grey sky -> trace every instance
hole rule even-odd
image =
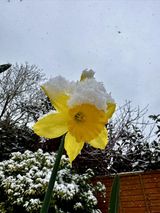
[[[79,79],[82,70],[86,68],[92,68],[96,73],[96,78],[105,84],[107,91],[111,91],[114,98],[119,105],[123,104],[126,100],[131,100],[134,106],[138,106],[143,107],[149,104],[149,114],[160,113],[160,21],[160,0],[117,0],[95,1],[75,0],[71,1],[67,0],[24,0],[21,2],[13,0],[9,3],[5,0],[0,0],[0,64],[8,62],[13,63],[18,62],[23,63],[27,61],[31,64],[35,64],[45,72],[49,76],[55,76],[60,74],[71,80]]]

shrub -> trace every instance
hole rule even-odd
[[[33,151],[38,150],[38,147],[40,147],[40,143],[34,141],[38,141],[39,137],[38,136],[34,134],[32,130],[26,126],[19,126],[8,124],[4,121],[0,121],[0,161],[6,160],[9,159],[12,152],[18,152],[16,151],[24,152],[24,151],[29,149]]]
[[[40,149],[34,153],[30,151],[26,151],[22,154],[19,152],[12,153],[11,159],[4,161],[0,163],[0,213],[12,213],[25,212],[36,213],[40,211],[45,192],[51,173],[55,159],[56,155],[55,153],[45,153]],[[53,191],[49,212],[66,213],[75,213],[82,212],[91,213],[102,212],[97,209],[97,200],[94,193],[101,193],[101,195],[104,195],[105,188],[100,182],[93,186],[90,181],[94,174],[90,169],[81,175],[76,174],[71,167],[67,158],[63,154],[62,158],[57,176],[56,182]]]

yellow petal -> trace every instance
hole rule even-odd
[[[107,110],[106,115],[109,120],[112,116],[116,108],[116,104],[114,103],[107,103]]]
[[[72,163],[73,160],[75,159],[82,149],[84,145],[84,142],[77,142],[75,138],[76,137],[74,137],[68,132],[65,138],[65,144],[64,146],[70,161]]]
[[[45,86],[46,85],[42,86],[41,87],[47,96],[50,100],[52,105],[56,110],[62,112],[60,111],[64,111],[68,110],[67,101],[68,103],[69,96],[64,93],[62,93],[57,96],[53,93],[52,95],[52,92],[48,90],[47,89]]]
[[[69,96],[65,94],[60,94],[62,95],[58,95],[58,96],[51,100],[52,106],[54,106],[55,109],[60,112],[67,111],[68,109],[67,103],[69,98]]]
[[[56,138],[62,135],[67,132],[68,129],[67,124],[67,115],[64,113],[53,113],[45,116],[41,119],[36,122],[33,127],[34,132],[38,135],[41,136],[48,138]]]
[[[105,149],[106,146],[108,142],[108,133],[106,128],[104,128],[98,136],[98,137],[88,142],[89,144],[95,148]]]

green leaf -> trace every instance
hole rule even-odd
[[[110,198],[109,209],[108,208],[109,212],[110,213],[118,213],[119,203],[120,187],[120,178],[117,174],[114,178],[112,186],[112,189]]]

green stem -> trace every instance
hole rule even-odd
[[[64,135],[61,140],[60,146],[58,152],[54,166],[52,172],[48,186],[47,190],[45,194],[45,196],[42,207],[40,213],[48,213],[48,211],[49,207],[52,194],[54,185],[56,178],[57,173],[61,158],[62,154],[63,154],[64,144]]]

